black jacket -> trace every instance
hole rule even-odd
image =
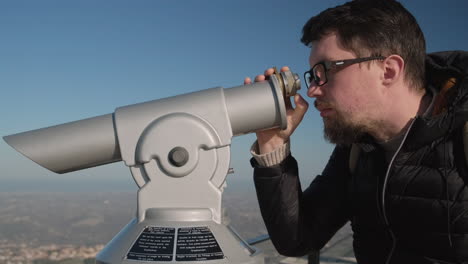
[[[347,221],[351,221],[354,251],[358,263],[367,264],[392,263],[468,263],[468,167],[465,159],[462,137],[463,126],[468,119],[468,52],[443,52],[428,55],[426,64],[427,86],[433,97],[430,110],[436,114],[415,118],[401,147],[389,164],[385,159],[383,150],[370,139],[359,145],[361,150],[355,171],[351,173],[349,167],[350,146],[336,146],[322,174],[316,177],[308,188],[302,192],[298,177],[298,168],[295,159],[289,155],[281,164],[271,167],[261,167],[253,160],[254,178],[260,209],[272,241],[279,253],[290,256],[301,256],[313,249],[320,249]],[[453,77],[456,84],[446,91],[442,89],[448,79]]]

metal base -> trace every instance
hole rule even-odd
[[[264,264],[264,257],[262,253],[242,240],[232,228],[213,221],[211,210],[205,209],[152,208],[147,210],[145,220],[139,223],[136,218],[124,227],[106,246],[96,257],[96,264],[139,264],[173,263],[184,264],[210,263],[217,264],[232,264],[236,263],[255,264]]]

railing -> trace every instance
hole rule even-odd
[[[307,258],[308,264],[319,264],[321,260],[330,263],[356,264],[357,263],[355,259],[354,258],[340,257],[320,257],[320,253],[323,252],[322,253],[327,251],[342,242],[349,238],[349,237],[353,235],[351,234],[342,238],[325,248],[321,251],[313,251],[308,254]],[[268,240],[270,240],[270,238],[268,234],[264,234],[251,239],[249,239],[245,242],[250,246],[264,242]]]

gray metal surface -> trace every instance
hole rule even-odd
[[[233,135],[236,136],[249,133],[260,130],[275,127],[280,127],[284,130],[287,126],[286,117],[286,109],[280,86],[276,79],[276,76],[272,76],[272,80],[268,82],[263,82],[226,89],[224,92],[226,100],[226,105]]]
[[[106,164],[119,161],[121,160],[120,151],[115,132],[112,113],[95,117],[54,126],[20,133],[4,137],[5,141],[19,152],[45,168],[57,173],[64,173]]]

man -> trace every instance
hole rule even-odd
[[[463,127],[468,118],[468,54],[463,52],[448,52],[426,55],[424,37],[414,17],[398,2],[391,0],[357,0],[325,11],[309,20],[303,28],[302,43],[312,46],[309,61],[311,68],[305,75],[308,96],[316,99],[314,104],[323,119],[325,137],[336,146],[322,174],[316,177],[309,187],[302,192],[298,177],[297,163],[289,152],[289,138],[301,121],[308,107],[306,102],[299,94],[294,97],[295,108],[288,104],[288,129],[283,131],[276,129],[258,132],[257,141],[252,148],[255,184],[262,215],[273,243],[282,255],[300,256],[321,248],[349,220],[354,234],[353,248],[358,263],[468,263],[468,169],[464,154]],[[264,74],[256,77],[255,81],[263,81],[273,73],[269,68]],[[245,83],[251,83],[247,77]]]

